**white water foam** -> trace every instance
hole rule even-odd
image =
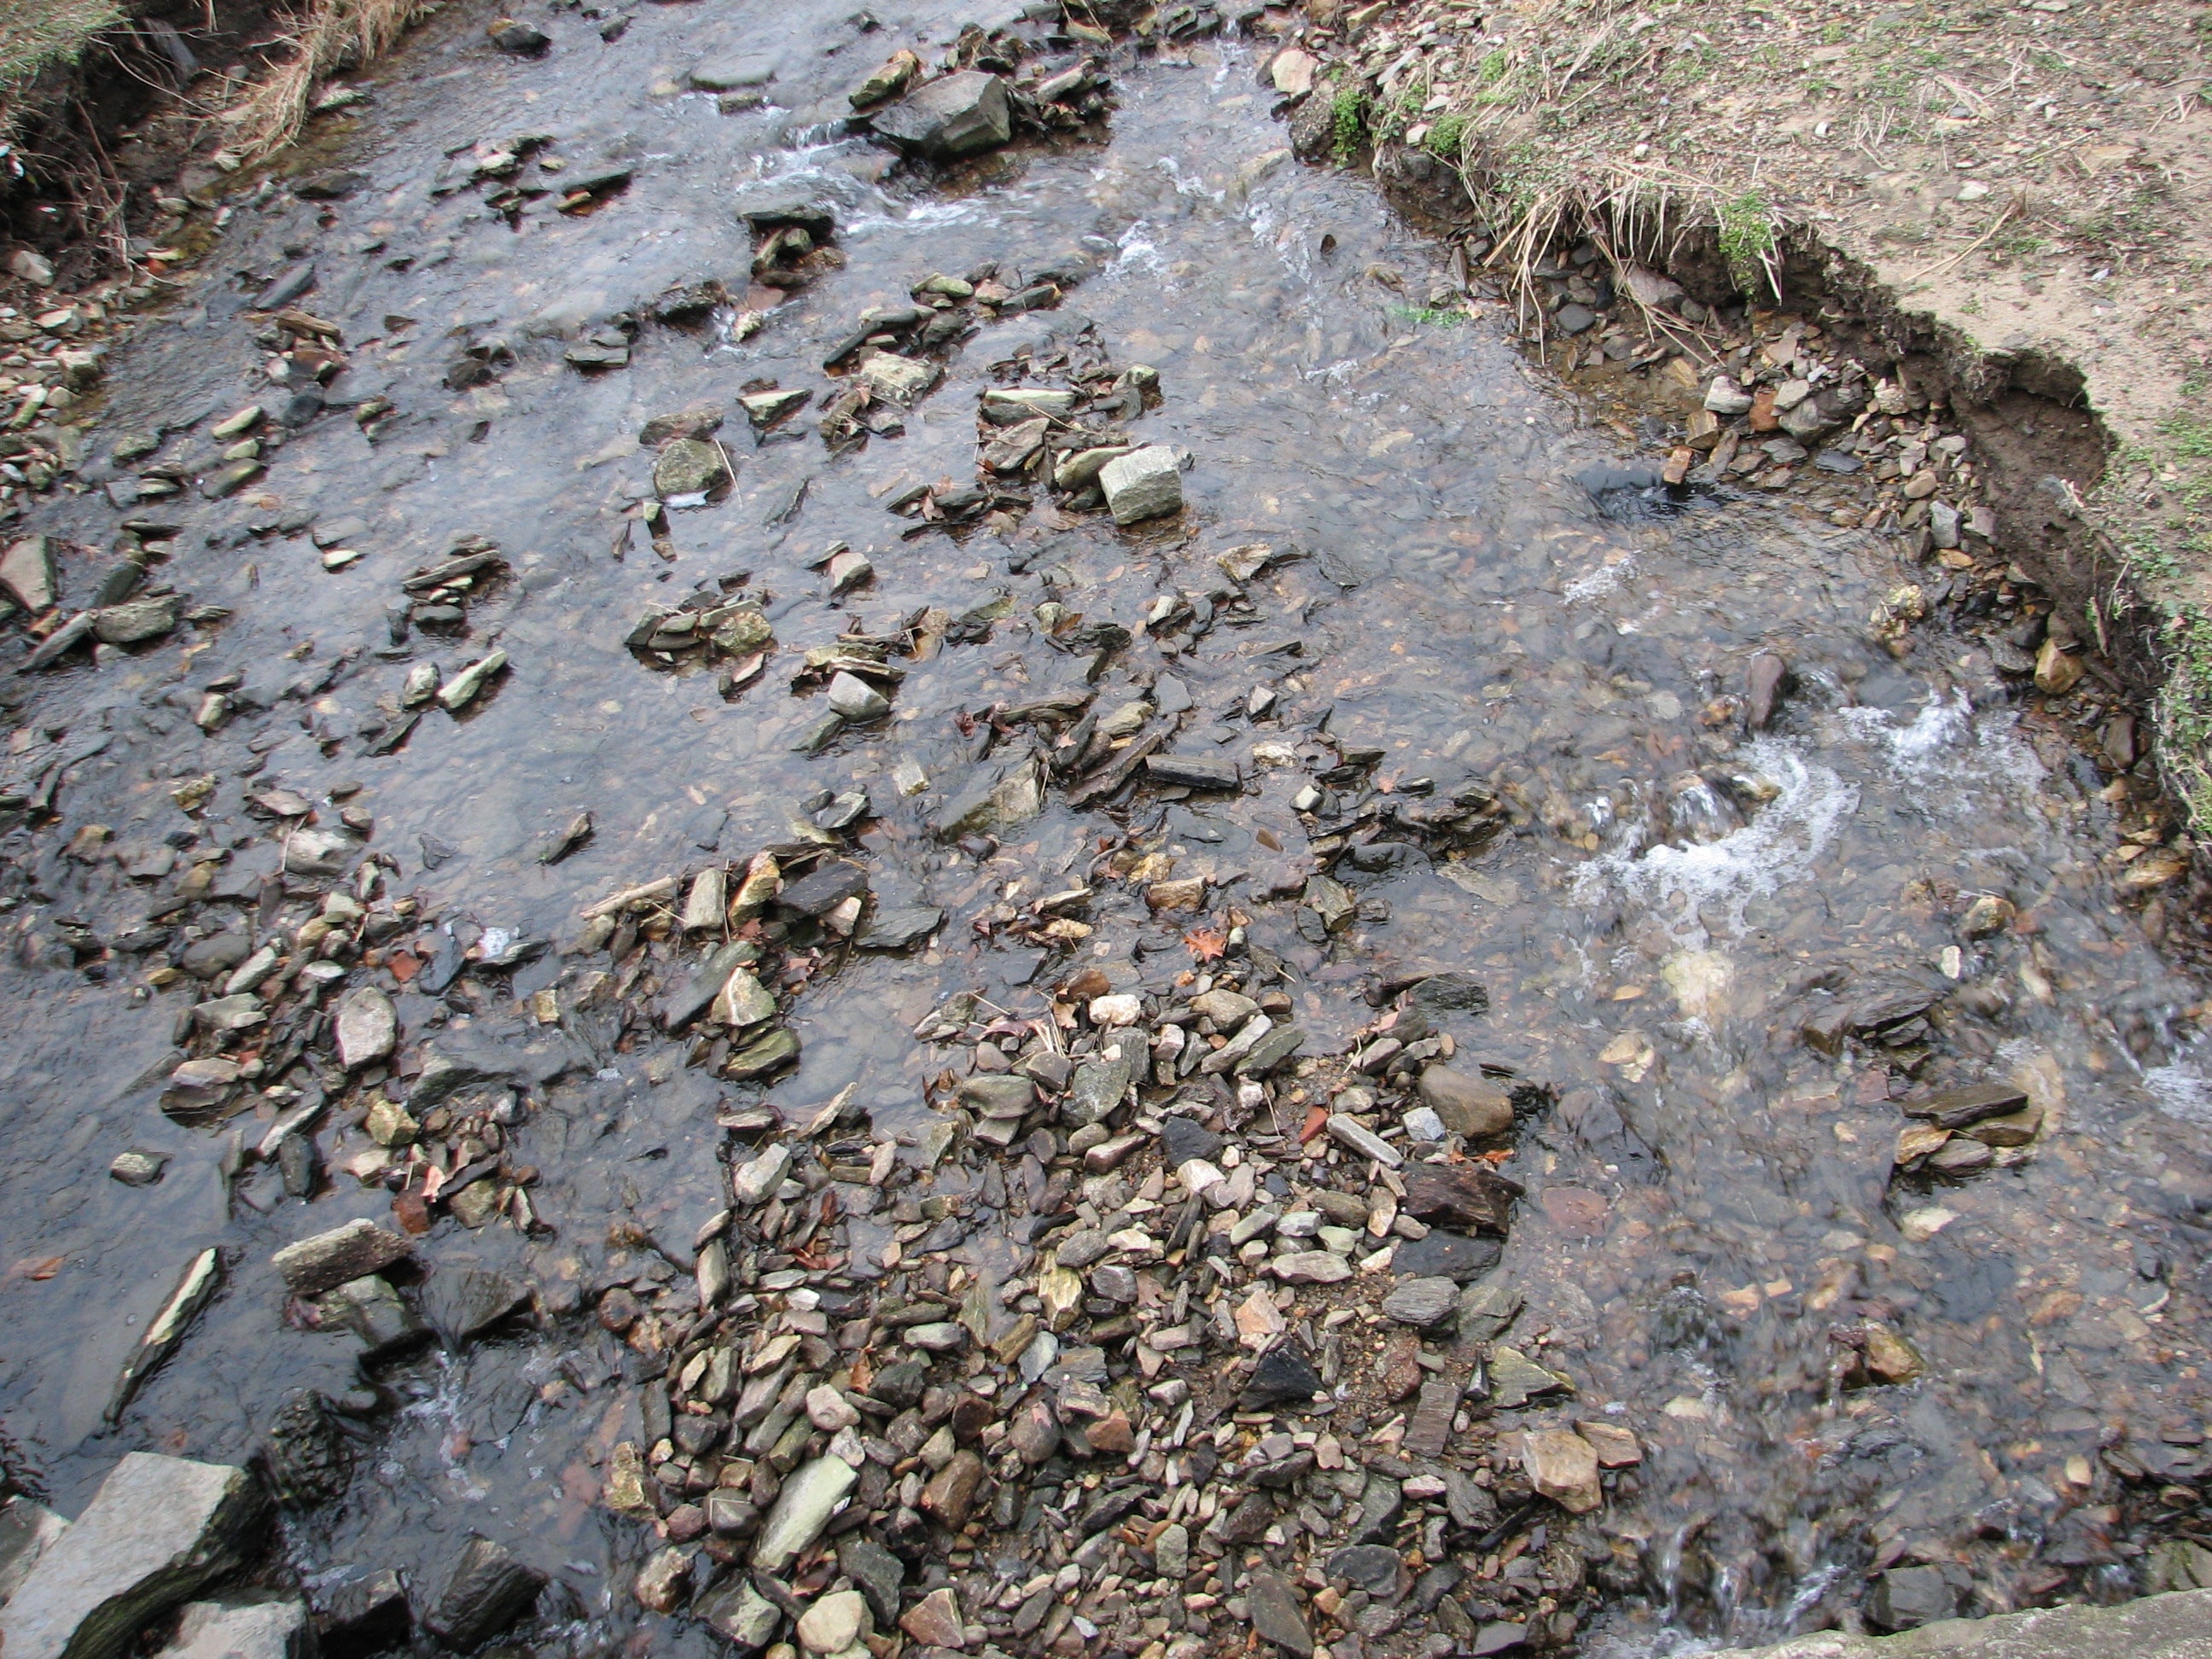
[[[1954,689],[1948,696],[1935,697],[1903,726],[1887,709],[1858,707],[1838,709],[1835,717],[1854,735],[1882,747],[1895,770],[1918,784],[1948,782],[1968,787],[1986,783],[2030,791],[2040,784],[2046,773],[2027,744],[2018,734],[2016,715],[2009,711],[1978,712],[1964,690]]]
[[[1571,605],[1600,598],[1616,590],[1638,572],[1637,560],[1632,556],[1602,566],[1587,574],[1565,583],[1561,591],[1562,600]]]
[[[1571,892],[1577,902],[1592,905],[1613,888],[1657,913],[1673,937],[1688,948],[1700,948],[1710,941],[1705,916],[1717,912],[1731,933],[1743,931],[1746,905],[1808,876],[1858,804],[1858,788],[1778,740],[1763,738],[1748,744],[1743,754],[1750,767],[1777,785],[1778,793],[1746,826],[1705,845],[1641,847],[1642,825],[1632,828],[1627,844],[1586,863],[1574,873]]]
[[[1118,252],[1099,273],[1102,280],[1113,281],[1124,280],[1134,273],[1164,280],[1168,264],[1149,235],[1149,222],[1140,219],[1129,225],[1116,240]]]
[[[2167,1065],[2147,1068],[2142,1074],[2142,1081],[2161,1110],[2172,1117],[2203,1125],[2212,1125],[2212,1080],[2185,1058]]]

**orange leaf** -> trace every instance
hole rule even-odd
[[[1185,934],[1185,941],[1198,962],[1204,963],[1218,959],[1224,955],[1228,942],[1225,934],[1217,930],[1202,928],[1194,930]]]
[[[18,1261],[11,1271],[11,1276],[19,1276],[33,1281],[44,1281],[52,1279],[65,1264],[65,1256],[55,1256],[43,1259],[24,1259]]]

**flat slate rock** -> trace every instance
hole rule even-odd
[[[1433,1230],[1423,1239],[1401,1241],[1391,1261],[1394,1271],[1402,1276],[1425,1278],[1440,1277],[1464,1284],[1492,1270],[1502,1258],[1502,1242],[1492,1237],[1474,1237],[1440,1230]]]
[[[866,951],[895,951],[909,948],[939,930],[944,924],[944,911],[933,906],[901,906],[877,912],[864,924],[854,941],[855,948]]]
[[[1317,1371],[1304,1354],[1290,1344],[1283,1344],[1262,1357],[1247,1384],[1239,1401],[1239,1409],[1262,1410],[1285,1404],[1304,1405],[1324,1386]]]
[[[269,1502],[258,1480],[244,1468],[134,1451],[123,1456],[77,1520],[43,1553],[0,1615],[0,1650],[12,1659],[110,1659],[123,1653],[145,1625],[241,1561],[245,1545],[268,1514]]]
[[[1188,1116],[1176,1115],[1164,1119],[1160,1132],[1164,1163],[1170,1170],[1192,1159],[1212,1159],[1224,1149],[1224,1138]]]
[[[449,1646],[460,1650],[472,1650],[507,1628],[532,1606],[548,1581],[544,1574],[521,1563],[502,1547],[481,1536],[469,1539],[434,1606],[424,1615],[423,1624]]]
[[[775,901],[781,906],[806,916],[818,918],[848,899],[867,892],[869,873],[864,866],[842,860],[835,860],[786,886]]]
[[[1254,1632],[1279,1649],[1304,1659],[1313,1654],[1316,1645],[1296,1593],[1285,1579],[1271,1572],[1255,1573],[1247,1591],[1248,1614]]]

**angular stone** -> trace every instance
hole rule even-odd
[[[276,1250],[271,1260],[294,1296],[312,1297],[351,1279],[379,1273],[411,1254],[412,1247],[407,1239],[362,1218]]]
[[[523,1564],[501,1545],[480,1536],[471,1536],[464,1547],[434,1606],[423,1615],[423,1626],[453,1649],[465,1651],[477,1647],[513,1624],[533,1605],[547,1582],[545,1575]]]
[[[339,1003],[335,1012],[336,1043],[341,1065],[349,1072],[389,1058],[397,1042],[398,1016],[389,995],[374,986],[362,986],[348,994]]]
[[[1958,1131],[1989,1119],[2017,1112],[2030,1103],[2023,1090],[2002,1084],[1983,1084],[1938,1091],[1900,1102],[1900,1109],[1907,1116],[1928,1121],[1935,1128]]]
[[[1451,1316],[1459,1304],[1461,1292],[1457,1283],[1449,1277],[1415,1278],[1401,1282],[1382,1304],[1383,1313],[1394,1320],[1424,1329],[1433,1328]]]
[[[1407,1428],[1402,1447],[1408,1455],[1432,1459],[1442,1456],[1449,1442],[1462,1396],[1459,1384],[1445,1377],[1430,1377],[1423,1382],[1419,1400]]]
[[[240,1468],[141,1452],[126,1453],[106,1479],[82,1514],[41,1552],[0,1614],[0,1650],[11,1659],[108,1659],[123,1653],[143,1625],[241,1561],[244,1547],[268,1515],[269,1501],[255,1477]]]
[[[311,1649],[307,1607],[299,1601],[276,1601],[236,1605],[206,1602],[188,1603],[183,1610],[175,1639],[162,1650],[159,1659],[301,1659]]]
[[[848,722],[862,723],[880,719],[890,712],[890,702],[877,689],[851,673],[841,671],[832,678],[826,697],[830,707]]]
[[[1402,1560],[1397,1550],[1382,1545],[1356,1545],[1340,1549],[1329,1555],[1326,1568],[1329,1577],[1347,1579],[1354,1588],[1377,1597],[1389,1597],[1396,1595]]]
[[[1535,1491],[1577,1515],[1599,1508],[1603,1500],[1595,1449],[1578,1434],[1569,1430],[1552,1429],[1528,1432],[1523,1440],[1522,1467]]]
[[[851,897],[864,896],[868,890],[868,871],[863,866],[846,860],[833,860],[786,886],[775,900],[779,906],[809,917],[820,918]]]
[[[1071,1079],[1068,1091],[1060,1103],[1060,1114],[1062,1121],[1077,1128],[1103,1121],[1121,1104],[1134,1077],[1134,1064],[1129,1055],[1138,1039],[1124,1036],[1119,1043],[1079,1066]]]
[[[1315,1643],[1296,1592],[1286,1580],[1273,1572],[1255,1572],[1246,1593],[1248,1617],[1252,1628],[1261,1638],[1300,1659],[1310,1659],[1315,1650]]]
[[[1487,1370],[1492,1406],[1498,1410],[1516,1409],[1527,1404],[1530,1399],[1553,1392],[1568,1391],[1569,1386],[1558,1375],[1529,1361],[1523,1353],[1509,1346],[1494,1347]]]
[[[1462,1294],[1456,1323],[1457,1334],[1466,1340],[1490,1341],[1504,1333],[1521,1309],[1525,1299],[1522,1292],[1496,1278],[1468,1286]]]
[[[693,1558],[690,1553],[672,1545],[656,1551],[639,1568],[632,1583],[632,1595],[641,1607],[664,1615],[674,1613],[683,1602],[690,1587]]]
[[[870,1629],[869,1609],[866,1598],[857,1590],[843,1590],[822,1596],[797,1620],[796,1632],[801,1648],[807,1652],[825,1656],[841,1653],[854,1645]]]
[[[406,1590],[397,1571],[388,1568],[331,1587],[320,1594],[313,1620],[321,1659],[355,1659],[404,1644],[413,1621]]]
[[[1260,1411],[1286,1404],[1305,1405],[1325,1387],[1317,1370],[1300,1350],[1286,1341],[1261,1357],[1243,1391],[1238,1402],[1239,1410]]]
[[[875,112],[871,120],[876,132],[904,148],[933,161],[948,161],[1005,144],[1012,137],[1012,109],[1004,80],[983,71],[971,70],[945,76],[916,88],[899,103]]]
[[[51,608],[57,601],[58,592],[52,539],[40,534],[15,541],[0,557],[0,592],[33,617]]]
[[[1181,512],[1183,503],[1179,459],[1173,447],[1153,444],[1109,460],[1100,471],[1099,480],[1115,523],[1123,526]]]
[[[1407,1174],[1402,1212],[1431,1225],[1470,1228],[1503,1237],[1509,1231],[1512,1201],[1522,1194],[1522,1188],[1478,1163],[1455,1166],[1421,1165]]]
[[[1419,1086],[1422,1100],[1442,1118],[1448,1130],[1471,1140],[1490,1139],[1511,1131],[1515,1114],[1509,1094],[1478,1074],[1470,1074],[1443,1065],[1431,1065],[1423,1071]]]
[[[3,1604],[16,1590],[46,1550],[67,1531],[70,1523],[61,1516],[25,1496],[18,1496],[0,1505],[0,1604]]]
[[[1164,1119],[1160,1132],[1164,1167],[1176,1168],[1193,1159],[1212,1159],[1217,1158],[1224,1146],[1224,1138],[1188,1116],[1176,1115]]]
[[[1330,1115],[1325,1127],[1331,1138],[1358,1155],[1389,1168],[1395,1168],[1404,1162],[1402,1154],[1349,1115],[1340,1113]]]
[[[878,1626],[887,1628],[898,1621],[901,1588],[906,1573],[903,1562],[881,1545],[859,1533],[852,1533],[839,1540],[838,1565],[866,1597]]]
[[[1577,1431],[1593,1446],[1599,1466],[1603,1468],[1618,1468],[1635,1466],[1641,1462],[1641,1449],[1635,1434],[1626,1427],[1601,1420],[1587,1420],[1576,1423]]]
[[[753,1158],[736,1167],[732,1173],[733,1198],[738,1205],[748,1207],[765,1201],[781,1184],[791,1164],[790,1147],[781,1143],[775,1143],[761,1149]]]
[[[145,599],[104,607],[96,613],[93,624],[94,637],[105,643],[126,646],[160,637],[174,630],[182,619],[183,597],[173,594]]]
[[[950,1586],[935,1589],[898,1620],[901,1630],[925,1648],[963,1649],[968,1643],[956,1594]]]
[[[653,469],[653,482],[655,493],[665,499],[711,493],[729,485],[732,477],[727,459],[719,443],[702,438],[680,438],[669,442],[659,453]]]
[[[1236,762],[1222,757],[1185,754],[1155,754],[1146,757],[1145,765],[1148,775],[1156,782],[1200,790],[1231,792],[1241,787],[1241,775]]]
[[[766,1648],[773,1640],[784,1616],[781,1608],[756,1589],[748,1577],[738,1577],[722,1584],[695,1608],[697,1615],[743,1653]]]
[[[697,64],[688,72],[686,79],[694,89],[716,93],[749,89],[765,86],[775,80],[776,60],[764,56],[750,56],[709,60]]]
[[[1866,1620],[1879,1629],[1893,1632],[1910,1630],[1957,1617],[1959,1594],[1937,1568],[1923,1566],[1889,1568],[1879,1576],[1865,1605]],[[2087,1650],[2097,1650],[2103,1644],[2091,1642]],[[2042,1644],[2031,1644],[2039,1652]],[[2123,1650],[2116,1648],[2103,1650],[2116,1652]]]
[[[781,1572],[823,1532],[835,1510],[858,1479],[854,1467],[835,1455],[826,1455],[804,1466],[785,1482],[757,1536],[752,1556],[753,1565],[772,1574]]]
[[[1384,1542],[1394,1537],[1405,1505],[1401,1484],[1388,1476],[1371,1472],[1367,1476],[1358,1510],[1351,1525],[1350,1540],[1356,1545]]]
[[[737,1030],[752,1027],[773,1018],[778,1010],[774,995],[748,967],[735,968],[708,1009],[708,1021]]]
[[[934,364],[878,349],[866,356],[858,364],[857,375],[878,398],[899,407],[911,407],[936,386],[941,373]]]
[[[937,1518],[941,1524],[957,1532],[967,1521],[986,1469],[976,1453],[963,1449],[927,1484],[921,1495],[921,1509]]]

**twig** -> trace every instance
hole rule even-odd
[[[1936,264],[1906,279],[1907,285],[1917,284],[1972,255],[1987,244],[2024,204],[2024,192],[2016,192],[2004,210],[1981,236],[1971,245]]]

